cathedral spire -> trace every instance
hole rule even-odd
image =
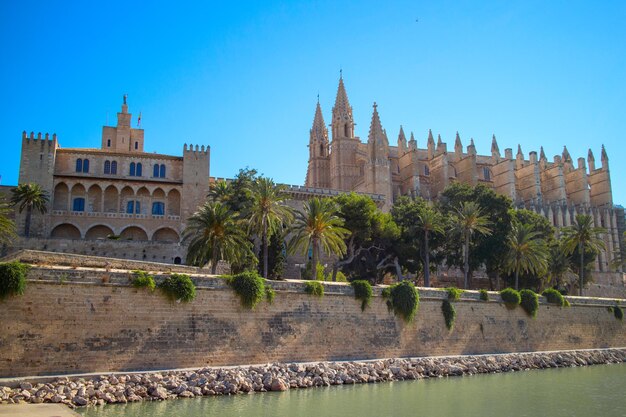
[[[324,142],[328,140],[328,132],[324,121],[322,112],[318,97],[314,119],[311,131],[310,132],[310,138],[311,142],[316,141],[320,142]]]
[[[388,142],[386,134],[383,129],[377,109],[377,105],[374,101],[373,107],[373,111],[368,138],[368,143],[375,143],[376,146],[382,145],[384,146],[388,146]]]
[[[352,111],[345,88],[342,75],[340,75],[339,83],[335,103],[332,112],[333,119],[332,120],[332,127],[333,139],[338,138],[354,138],[354,127]]]

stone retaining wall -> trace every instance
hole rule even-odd
[[[191,303],[170,302],[159,293],[129,287],[129,273],[87,270],[32,268],[26,293],[0,302],[0,377],[181,368],[259,363],[362,359],[598,348],[626,346],[624,324],[607,311],[607,306],[615,305],[615,300],[569,298],[573,307],[563,308],[541,303],[536,319],[530,319],[520,307],[510,310],[499,302],[499,296],[491,293],[491,302],[478,301],[478,293],[465,292],[461,301],[455,303],[457,318],[453,331],[446,330],[441,309],[444,291],[421,290],[421,304],[414,323],[407,324],[389,312],[378,287],[370,306],[363,312],[350,287],[344,284],[326,283],[324,297],[318,298],[305,294],[301,282],[272,282],[276,295],[273,305],[263,302],[251,311],[242,308],[236,295],[222,279],[194,276],[198,285],[197,298]]]

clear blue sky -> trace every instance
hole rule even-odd
[[[117,2],[58,2],[4,1],[0,3],[0,78],[0,135],[3,147],[0,164],[3,186],[17,183],[21,131],[56,132],[63,147],[98,147],[103,123],[114,121],[124,93],[128,93],[130,110],[135,116],[141,111],[147,151],[180,155],[184,142],[211,145],[211,175],[232,177],[241,167],[252,167],[282,183],[303,184],[306,172],[308,133],[312,123],[317,93],[328,123],[341,67],[360,136],[367,137],[373,101],[377,101],[382,122],[394,144],[401,123],[407,131],[414,131],[420,147],[424,147],[429,127],[452,146],[457,129],[465,146],[473,136],[479,153],[489,154],[492,133],[496,133],[501,150],[521,144],[525,155],[543,145],[550,161],[566,144],[574,160],[592,147],[599,165],[601,143],[605,144],[609,155],[615,203],[626,203],[626,153],[623,140],[626,129],[626,2],[528,1],[395,2],[364,1],[268,2]]]

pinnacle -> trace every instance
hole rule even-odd
[[[494,152],[498,152],[499,154],[499,146],[498,146],[495,134],[493,134],[492,139],[491,151]]]
[[[437,143],[438,146],[442,144],[442,141],[441,136],[442,135],[438,134],[438,138]]]
[[[593,153],[591,149],[589,149],[588,152],[588,159],[591,160],[595,160]]]
[[[401,124],[398,139],[398,141],[406,141],[405,133],[404,133],[402,125]]]
[[[606,152],[606,150],[604,144],[602,145],[601,156],[602,160],[608,160],[608,156]]]
[[[540,160],[547,160],[544,150],[543,146],[541,146],[540,149]]]
[[[521,149],[521,144],[518,144],[518,148],[517,155],[520,156],[520,155],[523,156],[522,147]]]
[[[338,111],[344,112],[348,112],[350,108],[350,105],[345,88],[342,76],[340,78],[333,112]]]
[[[571,157],[568,150],[566,146],[565,145],[563,151],[562,155],[562,159],[565,161],[571,161]]]
[[[373,112],[372,117],[368,139],[368,142],[376,141],[377,144],[382,142],[388,146],[388,141],[385,133],[382,127],[377,109],[377,105],[378,104],[374,103],[373,108]]]
[[[319,101],[317,101],[316,109],[313,124],[311,131],[311,139],[321,140],[325,140],[327,136],[327,129],[325,125],[321,108]]]

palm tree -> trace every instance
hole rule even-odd
[[[513,222],[511,230],[507,238],[508,251],[504,263],[504,268],[506,272],[515,274],[515,289],[519,290],[519,273],[526,273],[539,274],[546,271],[548,267],[548,249],[544,240],[538,237],[539,233],[533,230],[531,224],[521,224],[517,222]]]
[[[471,239],[476,234],[484,235],[486,236],[491,234],[490,223],[486,216],[482,216],[482,210],[476,202],[470,201],[468,202],[463,202],[460,207],[456,209],[454,216],[453,230],[461,236],[462,240],[462,248],[464,276],[464,288],[467,289],[469,285],[468,279],[469,275],[469,252]]]
[[[4,195],[0,195],[0,245],[4,245],[10,243],[16,236],[15,227],[15,223],[8,217],[10,209],[9,209],[8,205],[4,200]]]
[[[443,219],[440,213],[435,210],[432,206],[427,206],[419,212],[417,226],[419,231],[421,231],[424,235],[424,284],[426,287],[430,287],[430,257],[429,238],[432,233],[439,234],[445,233]]]
[[[225,180],[219,180],[214,183],[210,185],[209,192],[207,196],[209,200],[222,203],[226,203],[229,199],[231,192],[229,185]]]
[[[336,207],[333,201],[327,199],[313,198],[304,203],[302,211],[296,213],[296,218],[292,229],[293,235],[289,245],[290,253],[301,249],[306,254],[311,247],[312,251],[312,257],[311,262],[313,271],[316,270],[319,257],[319,252],[321,248],[327,254],[345,255],[346,249],[346,245],[344,239],[351,233],[343,227],[343,220],[336,215]]]
[[[189,242],[186,260],[188,264],[202,267],[210,262],[212,275],[216,273],[217,264],[219,260],[225,260],[229,262],[233,262],[250,252],[250,243],[243,227],[236,217],[224,204],[217,202],[207,202],[187,220],[189,225],[185,228],[183,242]]]
[[[548,283],[552,285],[556,285],[557,288],[561,288],[566,274],[571,272],[570,262],[562,241],[558,241],[551,245],[549,249],[548,278]]]
[[[253,203],[250,211],[249,224],[250,230],[260,236],[263,250],[263,277],[268,278],[268,250],[270,237],[279,230],[281,230],[284,224],[290,222],[293,218],[293,210],[284,204],[287,197],[285,193],[286,186],[281,184],[279,185],[275,184],[272,179],[260,177],[253,183],[252,188]]]
[[[562,234],[564,249],[569,256],[578,248],[580,256],[579,283],[579,295],[583,296],[584,272],[584,255],[585,249],[589,249],[594,252],[597,253],[606,248],[605,243],[598,235],[606,233],[606,229],[593,226],[593,218],[589,215],[577,214],[573,226],[562,228]]]
[[[11,202],[13,206],[18,206],[19,213],[22,213],[26,208],[25,228],[24,232],[26,237],[30,237],[30,229],[33,210],[37,210],[41,215],[47,212],[47,204],[49,200],[48,194],[43,190],[39,184],[33,183],[29,183],[25,184],[21,184],[16,188],[12,190],[12,195]]]

